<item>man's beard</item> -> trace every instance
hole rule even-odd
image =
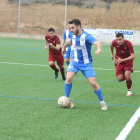
[[[76,37],[77,36],[79,32],[78,27],[75,33]]]

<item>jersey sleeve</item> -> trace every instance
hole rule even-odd
[[[63,38],[64,39],[66,39],[66,31],[64,31]]]
[[[96,41],[98,40],[95,38],[90,34],[89,34],[87,35],[86,36],[86,41],[87,41],[92,44]]]
[[[133,46],[131,42],[130,41],[128,45],[129,49],[129,53],[131,54],[135,52],[134,51]]]

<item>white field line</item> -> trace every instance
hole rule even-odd
[[[19,65],[23,65],[36,66],[50,66],[48,65],[35,64],[30,64],[22,63],[18,63],[4,62],[0,62],[0,64],[13,64],[17,65],[15,64]],[[99,68],[95,68],[93,69],[104,70],[116,70],[114,69],[109,69]],[[140,71],[133,71],[136,72],[140,72]],[[69,66],[65,66],[63,67],[67,67]]]
[[[140,117],[140,107],[139,107],[129,121],[123,129],[115,140],[125,140],[132,129],[135,125],[135,124]]]

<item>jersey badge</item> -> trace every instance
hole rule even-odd
[[[52,42],[55,43],[55,41]]]
[[[84,40],[84,38],[81,38],[82,43]]]
[[[126,45],[125,47],[124,45],[124,49],[127,49]]]

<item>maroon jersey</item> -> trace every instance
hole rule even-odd
[[[56,47],[57,44],[60,44],[60,40],[58,36],[55,35],[55,36],[52,40],[48,34],[45,36],[45,40],[46,39],[48,43],[51,43]],[[58,51],[54,49],[50,46],[49,47],[49,54],[58,55],[62,54],[61,53],[61,47],[60,50]]]
[[[126,40],[124,40],[124,44],[123,45],[119,45],[115,39],[114,41],[113,39],[112,44],[114,48],[115,46],[116,52],[115,58],[119,58],[117,57],[122,58],[126,58],[130,56],[130,54],[134,53],[133,47],[130,41]],[[132,60],[128,61],[131,63],[134,61]],[[128,62],[127,60],[126,62]],[[123,63],[125,63],[124,61]]]

